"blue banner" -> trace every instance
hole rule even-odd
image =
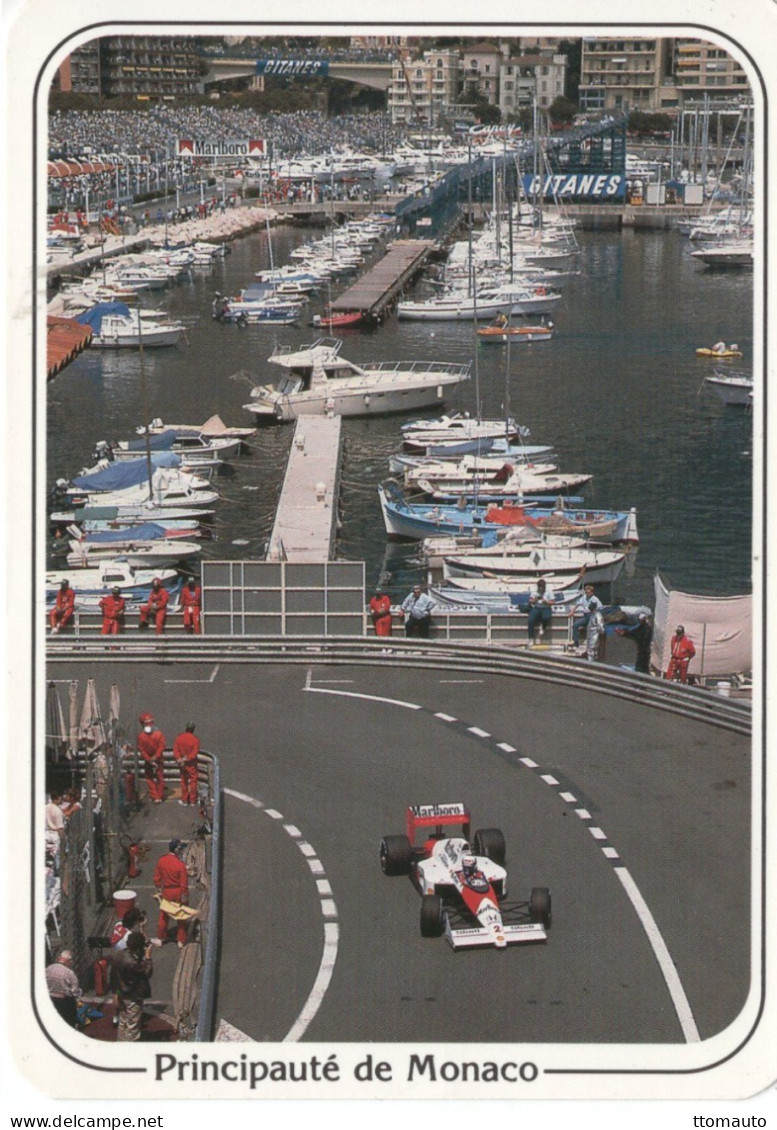
[[[525,194],[530,198],[541,191],[544,198],[558,198],[621,199],[625,198],[626,178],[624,173],[562,173],[545,175],[542,179],[527,175],[522,177]]]
[[[259,75],[279,77],[322,77],[328,75],[329,65],[329,59],[290,59],[274,58],[256,61],[256,73]]]

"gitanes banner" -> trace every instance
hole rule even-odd
[[[256,61],[256,73],[259,75],[285,77],[321,77],[328,75],[329,63],[328,59],[292,59],[274,58]]]
[[[626,180],[625,175],[618,173],[612,174],[565,173],[547,175],[542,178],[527,175],[522,178],[525,193],[530,198],[541,191],[543,196],[548,198],[579,197],[594,199],[621,199],[625,196]]]
[[[214,140],[178,139],[177,155],[184,158],[209,157],[263,157],[266,152],[266,146],[265,139],[226,139]]]

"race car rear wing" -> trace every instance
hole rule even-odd
[[[449,916],[445,914],[445,937],[454,950],[482,946],[497,946],[493,930],[480,927],[455,928],[451,926]],[[538,943],[547,941],[546,929],[539,923],[528,923],[503,926],[501,933],[505,939],[503,944],[508,945],[524,943]]]
[[[417,829],[439,828],[448,827],[454,825],[462,829],[462,837],[469,840],[471,819],[469,811],[463,803],[451,803],[447,804],[429,804],[408,806],[406,820],[406,832],[411,844],[415,844],[415,834]]]

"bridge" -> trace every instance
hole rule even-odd
[[[392,62],[372,62],[364,61],[344,62],[330,60],[326,77],[345,80],[367,87],[386,92],[391,81],[392,69]],[[208,69],[202,80],[205,86],[235,78],[256,76],[256,59],[233,57],[207,58]]]

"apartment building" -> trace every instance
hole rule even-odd
[[[502,47],[482,42],[463,49],[461,67],[461,78],[463,85],[463,96],[465,100],[475,92],[491,104],[499,105],[499,81],[501,64],[508,49],[506,44]]]
[[[716,98],[751,94],[747,75],[739,63],[721,47],[709,42],[689,39],[675,39],[674,44],[674,70],[676,86],[684,103],[701,99],[707,94]]]
[[[393,65],[391,82],[388,92],[388,107],[392,123],[420,124],[435,127],[447,116],[452,113],[457,103],[460,84],[460,62],[458,52],[452,50],[426,51],[421,59],[398,58]]]
[[[656,112],[677,106],[677,91],[672,77],[673,39],[634,38],[583,38],[581,62],[580,107],[582,111],[601,111],[619,113],[635,110]]]
[[[76,49],[60,66],[58,76],[59,90],[103,96],[134,96],[139,102],[166,99],[197,93],[200,82],[200,62],[193,38],[166,36],[115,36],[95,40]]]
[[[566,88],[567,55],[529,54],[502,58],[499,75],[499,107],[504,118],[532,107],[535,95],[540,108],[547,109],[557,97],[565,96]]]

